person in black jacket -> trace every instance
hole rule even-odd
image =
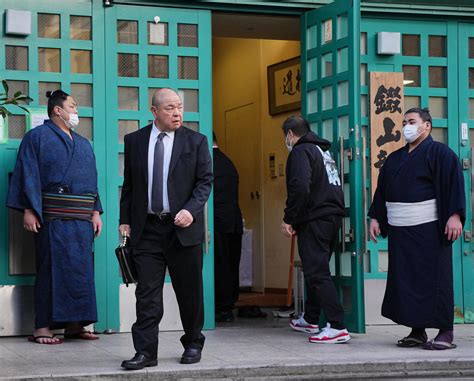
[[[344,325],[344,312],[331,277],[329,262],[345,212],[344,197],[336,165],[329,151],[330,142],[320,138],[310,130],[309,122],[299,116],[291,116],[282,125],[287,147],[290,152],[286,166],[287,198],[282,225],[282,232],[289,237],[296,234],[298,238],[298,248],[301,259],[308,292],[304,315],[290,321],[290,325],[294,330],[317,334],[308,338],[311,343],[342,343],[350,340],[350,336]],[[320,331],[318,325],[321,309],[329,323]]]
[[[125,136],[124,143],[125,166],[120,205],[120,234],[129,236],[138,278],[136,293],[136,309],[137,319],[131,330],[136,353],[133,359],[122,361],[122,367],[133,370],[157,365],[158,336],[159,324],[163,315],[163,288],[167,268],[168,269],[179,307],[184,333],[180,340],[185,350],[180,363],[190,364],[199,362],[205,338],[201,331],[204,323],[203,284],[202,276],[203,258],[202,244],[204,239],[204,208],[211,191],[212,181],[212,164],[206,136],[182,126],[183,104],[177,92],[169,88],[162,88],[155,91],[152,100],[153,123]]]
[[[215,134],[213,134],[214,209],[214,246],[215,268],[215,296],[216,322],[230,322],[234,320],[233,311],[234,305],[238,298],[239,292],[239,269],[241,254],[243,228],[242,215],[238,202],[239,180],[239,175],[232,161],[218,148]]]

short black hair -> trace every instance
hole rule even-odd
[[[303,116],[295,115],[287,118],[283,123],[282,127],[285,137],[290,129],[294,135],[298,137],[301,137],[307,134],[310,130],[310,126],[307,120],[302,117]]]
[[[417,113],[424,123],[425,122],[430,122],[430,123],[432,127],[432,117],[428,108],[412,108],[407,111],[406,111],[404,115],[406,115],[410,113]]]
[[[52,91],[48,91],[46,92],[46,96],[48,99],[48,105],[47,109],[48,115],[51,119],[52,116],[54,107],[58,106],[62,108],[69,95],[65,92],[59,89],[58,90]]]

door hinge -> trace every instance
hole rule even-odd
[[[344,235],[346,236],[344,237],[349,238],[349,242],[354,242],[355,240],[355,232],[353,228],[349,229],[349,232]]]
[[[462,160],[462,166],[463,170],[468,170],[470,168],[471,164],[471,160],[469,158],[465,158],[463,159]]]
[[[472,236],[472,235],[471,231],[467,230],[465,231],[464,232],[464,238],[465,242],[471,242]]]
[[[348,160],[351,161],[353,160],[353,149],[351,148],[350,147],[347,151]]]

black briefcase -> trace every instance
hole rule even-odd
[[[132,252],[132,248],[128,244],[128,237],[124,236],[123,241],[115,250],[116,255],[118,260],[123,281],[127,287],[131,283],[137,283],[137,278],[135,265],[133,259]]]

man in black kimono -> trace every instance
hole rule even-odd
[[[282,226],[282,232],[289,237],[296,234],[298,238],[298,248],[308,292],[304,316],[291,320],[290,325],[294,330],[315,334],[308,339],[313,343],[343,343],[350,340],[350,336],[344,324],[344,311],[338,297],[335,285],[331,277],[329,262],[345,212],[344,197],[338,172],[334,161],[329,151],[330,142],[320,138],[310,130],[309,123],[300,116],[291,116],[283,123],[286,145],[290,152],[286,166],[287,199]],[[320,331],[318,325],[322,309],[328,322],[327,326]]]
[[[412,331],[408,336],[398,341],[397,345],[401,347],[422,346],[426,349],[448,349],[455,348],[453,341],[453,328],[454,310],[452,260],[452,242],[461,236],[465,215],[465,196],[463,176],[459,161],[453,151],[444,144],[434,141],[430,135],[432,127],[431,115],[427,109],[412,108],[406,112],[403,123],[403,135],[408,144],[389,155],[380,172],[377,187],[369,214],[370,218],[370,238],[376,243],[376,235],[388,236],[389,263],[386,290],[382,307],[382,315],[399,324],[410,327]],[[426,328],[438,328],[440,333],[432,340],[427,341]]]
[[[230,322],[234,320],[233,311],[234,305],[238,298],[239,292],[239,269],[241,254],[243,229],[242,216],[238,201],[239,183],[239,175],[233,163],[218,147],[215,135],[213,135],[214,207],[214,222],[215,292],[216,322]]]

